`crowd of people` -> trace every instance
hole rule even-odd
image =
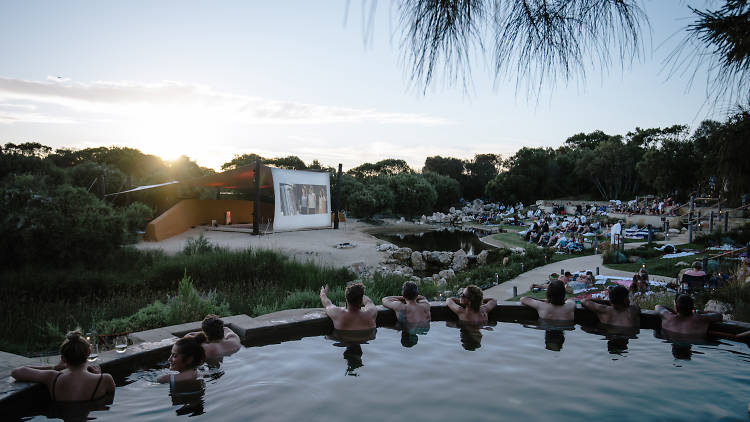
[[[112,395],[115,390],[115,383],[111,375],[102,373],[99,367],[87,361],[91,350],[89,343],[78,331],[68,334],[60,349],[60,363],[54,367],[26,366],[12,370],[12,377],[20,381],[38,382],[45,385],[53,402],[90,402]],[[191,389],[196,382],[200,383],[198,368],[207,361],[217,362],[241,349],[240,339],[216,315],[208,315],[202,322],[201,331],[187,334],[175,342],[168,360],[170,373],[163,374],[156,379],[160,383],[169,384],[173,397],[186,388]],[[338,307],[328,297],[328,285],[321,287],[320,300],[337,333],[375,333],[378,310],[374,303],[365,293],[365,287],[359,282],[348,286],[345,292],[346,307]],[[638,329],[640,320],[640,308],[631,302],[632,295],[648,288],[648,274],[644,272],[634,275],[630,291],[620,284],[610,289],[608,299],[582,299],[581,305],[595,314],[602,326],[617,329]],[[521,298],[521,304],[535,309],[541,322],[572,325],[575,321],[576,303],[573,299],[566,299],[570,284],[576,282],[591,286],[595,280],[591,272],[573,277],[568,271],[559,276],[552,274],[549,282],[534,286],[546,289],[546,300],[541,300],[530,297]],[[481,340],[480,328],[488,323],[491,313],[498,303],[495,299],[484,297],[481,289],[473,284],[459,290],[459,296],[445,300],[447,308],[454,313],[462,327],[461,338],[465,348],[478,347]],[[418,286],[411,281],[402,285],[402,295],[383,297],[383,306],[394,311],[400,328],[403,332],[402,345],[409,347],[416,343],[416,330],[428,330],[431,318],[431,306],[427,299],[419,293]],[[674,310],[658,305],[656,309],[662,321],[662,331],[685,336],[706,336],[710,323],[722,321],[722,314],[694,312],[693,298],[679,293],[674,300]],[[560,350],[559,332],[544,336],[550,339],[549,348]]]

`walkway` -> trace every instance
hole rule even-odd
[[[529,291],[532,283],[541,283],[546,281],[551,273],[558,273],[561,269],[572,272],[583,271],[592,271],[595,275],[596,267],[600,267],[600,274],[617,277],[633,277],[633,272],[622,271],[611,269],[604,267],[601,254],[597,254],[573,258],[539,267],[523,273],[515,278],[488,289],[484,291],[485,297],[491,297],[497,299],[499,302],[507,300],[513,297],[513,286],[517,287],[518,295]],[[674,280],[673,278],[655,275],[649,275],[652,280],[669,282]],[[683,243],[687,240],[673,238],[668,242],[661,241],[655,243],[671,243],[676,244]],[[640,246],[643,243],[625,243],[626,250]],[[491,244],[492,239],[488,237],[481,240]]]

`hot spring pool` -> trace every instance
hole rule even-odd
[[[401,332],[388,328],[379,328],[375,339],[351,348],[324,336],[258,347],[248,347],[223,361],[220,368],[206,371],[204,391],[182,397],[173,404],[169,387],[152,382],[164,368],[132,373],[124,385],[119,386],[113,404],[106,410],[93,411],[88,416],[105,421],[148,421],[183,420],[188,416],[217,421],[333,421],[351,417],[361,421],[431,420],[435,421],[524,420],[546,420],[567,421],[596,420],[636,421],[653,420],[685,421],[746,420],[750,389],[750,352],[745,344],[722,340],[712,344],[677,347],[655,336],[653,330],[643,330],[633,339],[613,339],[583,331],[579,326],[570,331],[547,331],[504,321],[479,331],[457,329],[452,322],[433,322],[427,334],[403,338]],[[30,420],[46,420],[45,416],[33,416]]]

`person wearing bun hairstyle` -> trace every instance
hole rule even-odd
[[[170,370],[178,372],[177,374],[163,374],[158,379],[158,383],[169,383],[173,388],[175,383],[186,381],[194,381],[197,377],[197,367],[203,363],[206,355],[202,345],[207,339],[204,333],[200,332],[199,333],[181,338],[173,345],[170,356],[168,360]]]
[[[43,383],[47,388],[53,402],[80,402],[97,400],[115,391],[115,384],[111,375],[101,373],[100,367],[88,363],[87,359],[91,351],[89,344],[79,331],[74,331],[67,334],[66,338],[60,346],[60,363],[54,367],[32,366],[26,366],[14,369],[11,373],[12,377],[18,381]]]

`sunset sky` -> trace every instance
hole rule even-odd
[[[646,1],[644,5],[652,30],[639,61],[623,68],[616,62],[605,71],[589,67],[586,80],[544,88],[538,98],[516,88],[513,76],[494,82],[487,61],[480,58],[473,63],[473,85],[468,91],[438,79],[425,94],[412,87],[402,61],[396,3],[378,2],[369,40],[365,42],[370,3],[335,1],[234,2],[158,1],[85,2],[81,1],[2,1],[0,14],[0,143],[36,141],[53,147],[128,146],[169,159],[185,154],[204,166],[217,168],[236,154],[255,153],[268,157],[296,155],[308,163],[315,158],[327,165],[342,163],[347,168],[385,158],[401,158],[419,170],[427,156],[438,155],[468,158],[477,153],[497,152],[507,157],[523,146],[559,146],[572,134],[600,129],[615,135],[635,129],[687,123],[693,129],[704,118],[724,119],[722,113],[703,106],[706,96],[705,74],[697,73],[691,86],[689,70],[667,77],[664,61],[684,33],[681,29],[691,21],[687,5],[703,7],[705,2]]]

